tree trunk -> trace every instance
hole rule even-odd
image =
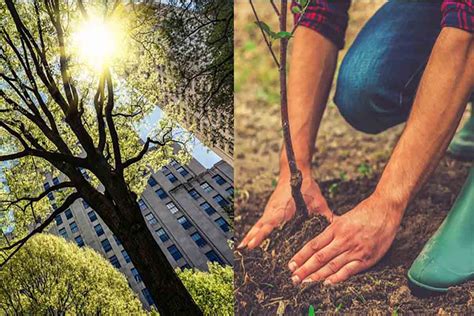
[[[98,197],[96,193],[82,185],[81,190],[85,199],[96,211],[106,224],[119,239],[129,256],[154,300],[160,315],[203,315],[200,310],[170,264],[147,226],[136,199],[136,195],[129,191],[124,181],[112,175],[104,184],[108,193],[108,198],[104,200]]]
[[[161,315],[202,315],[202,313],[181,281],[157,243],[148,228],[137,204],[131,213],[139,214],[141,221],[137,221],[131,226],[127,223],[123,226],[114,232],[121,241],[123,246],[129,255],[134,265],[137,269],[154,300]]]

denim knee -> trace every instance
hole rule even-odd
[[[361,68],[355,69],[349,65],[343,63],[340,69],[337,84],[336,92],[334,97],[334,101],[343,117],[351,126],[360,131],[371,134],[377,134],[392,126],[381,119],[381,113],[378,108],[378,102],[382,102],[383,96],[377,93],[383,90],[380,79],[373,76],[377,72],[371,72],[363,71]]]

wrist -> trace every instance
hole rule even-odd
[[[281,163],[280,166],[279,181],[289,181],[291,178],[291,171],[290,173],[288,162],[284,163]],[[304,181],[312,178],[310,164],[301,163],[297,162],[297,167],[298,169],[301,173]]]
[[[376,208],[385,213],[396,222],[400,223],[403,216],[408,203],[405,199],[399,198],[382,191],[376,189],[367,199],[370,203],[376,205]]]

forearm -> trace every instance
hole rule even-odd
[[[317,132],[325,109],[334,74],[337,58],[337,48],[333,43],[314,31],[300,26],[295,33],[294,44],[291,56],[288,89],[289,114],[290,130],[298,168],[305,174],[310,174],[311,159]],[[288,162],[284,148],[281,153],[280,168],[281,177],[289,177]]]
[[[420,188],[437,164],[444,153],[459,123],[474,85],[474,53],[473,34],[453,28],[444,28],[436,42],[418,90],[411,113],[402,136],[397,144],[376,188],[374,195],[391,204],[401,211],[400,219],[408,203]]]

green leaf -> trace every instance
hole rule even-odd
[[[292,33],[291,32],[281,31],[277,33],[276,34],[276,38],[281,39],[288,39],[292,37]]]
[[[297,0],[296,2],[302,7],[304,8],[305,7],[308,5],[309,0]]]
[[[309,310],[308,316],[315,316],[315,309],[313,305],[310,305]]]
[[[255,22],[262,30],[270,36],[270,38],[275,39],[277,38],[277,33],[276,33],[273,31],[271,29],[265,22],[259,21],[260,22]]]
[[[302,11],[300,7],[296,6],[295,6],[293,7],[292,8],[292,13],[297,14],[303,13],[302,12]]]

